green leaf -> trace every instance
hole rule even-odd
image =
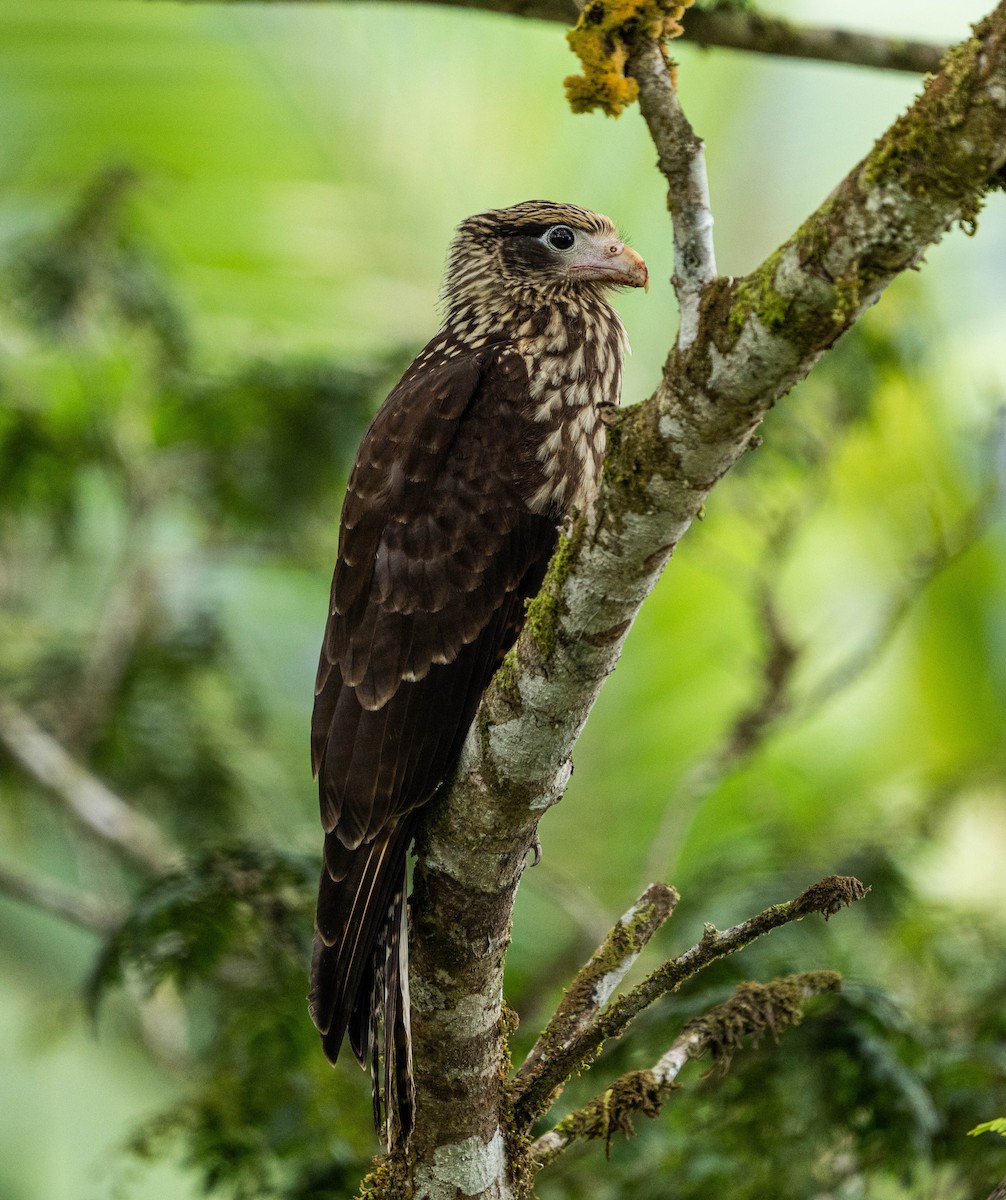
[[[991,1132],[1000,1134],[1001,1136],[1006,1137],[1006,1117],[1002,1118],[997,1118],[980,1124],[968,1131],[967,1136],[977,1136],[983,1133]]]

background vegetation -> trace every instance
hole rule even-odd
[[[363,1075],[325,1065],[306,1017],[304,967],[319,839],[305,732],[345,472],[368,416],[434,324],[434,298],[449,231],[467,213],[533,196],[567,198],[612,214],[648,260],[657,287],[619,300],[634,345],[624,398],[648,394],[673,328],[669,229],[652,149],[639,118],[572,117],[559,84],[573,66],[558,30],[476,14],[346,6],[214,6],[0,0],[0,689],[185,852],[165,878],[83,834],[40,784],[0,750],[0,867],[70,885],[99,902],[104,935],[0,896],[0,1195],[6,1200],[85,1200],[107,1196],[349,1196],[375,1146]],[[633,1143],[575,1150],[541,1179],[541,1197],[936,1198],[983,1196],[1006,1171],[1006,1142],[965,1132],[1006,1109],[1006,529],[1002,516],[1006,226],[1000,197],[983,217],[977,238],[950,237],[919,276],[902,280],[764,429],[764,443],[722,486],[645,610],[581,742],[571,793],[543,824],[544,862],[526,877],[516,914],[507,999],[523,1020],[514,1049],[527,1048],[573,968],[652,877],[672,881],[684,896],[657,949],[678,948],[834,871],[859,875],[874,893],[832,924],[788,927],[666,1004],[610,1056],[609,1074],[653,1061],[685,1018],[721,998],[737,980],[831,966],[847,984],[783,1042],[741,1054],[726,1078],[686,1075],[686,1089]],[[830,189],[915,91],[912,78],[680,49],[683,100],[708,149],[721,271],[740,274],[762,259]],[[951,40],[982,4],[820,4],[780,5],[795,15]]]

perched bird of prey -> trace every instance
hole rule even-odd
[[[311,749],[325,834],[309,1008],[333,1064],[346,1034],[359,1061],[372,1065],[376,1124],[381,1125],[380,1059],[383,1054],[388,1138],[410,1134],[414,1118],[405,904],[406,858],[422,810],[454,768],[481,696],[522,626],[526,602],[540,588],[562,519],[573,508],[584,509],[597,483],[605,443],[604,408],[618,401],[626,332],[605,295],[613,286],[648,286],[643,259],[623,243],[610,219],[571,205],[531,201],[470,217],[459,226],[450,250],[443,289],[444,323],[385,401],[364,436],[348,483],[313,712]]]

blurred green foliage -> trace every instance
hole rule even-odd
[[[133,807],[158,820],[185,862],[154,878],[92,843],[52,807],[44,789],[0,756],[2,863],[92,892],[127,914],[118,932],[102,940],[0,900],[0,1014],[17,1027],[0,1080],[0,1194],[19,1200],[75,1200],[82,1195],[348,1198],[376,1147],[364,1077],[349,1064],[327,1067],[305,1012],[306,963],[320,837],[306,757],[306,724],[344,476],[367,419],[432,323],[432,291],[450,225],[476,208],[546,193],[613,211],[662,277],[670,272],[660,184],[639,127],[575,121],[560,108],[559,81],[570,68],[559,32],[436,13],[232,12],[51,0],[3,10],[8,177],[17,177],[0,221],[0,685]],[[579,748],[571,793],[543,824],[544,859],[521,887],[507,997],[522,1019],[514,1054],[526,1052],[575,966],[653,876],[676,883],[684,901],[641,966],[834,871],[854,873],[874,888],[856,910],[782,929],[655,1008],[560,1100],[565,1112],[623,1070],[651,1065],[686,1021],[723,999],[739,981],[834,967],[847,977],[843,995],[814,1002],[800,1027],[737,1056],[727,1076],[686,1070],[683,1090],[629,1143],[576,1148],[538,1178],[541,1198],[947,1200],[985,1195],[1006,1171],[1001,1139],[965,1137],[1006,1106],[1006,540],[1003,519],[1002,237],[990,214],[962,288],[944,259],[938,289],[904,279],[765,425],[763,442],[719,488],[644,610]],[[708,137],[724,270],[752,266],[826,190],[824,150],[859,154],[912,84],[856,80],[857,103],[833,99],[836,75],[814,76],[801,102],[778,100],[743,67],[680,49],[691,114]],[[635,400],[656,376],[674,315],[659,290],[621,303],[636,346],[625,393]],[[793,151],[800,177],[773,156],[792,112],[812,102],[843,120]],[[503,98],[474,55],[489,28],[526,74]],[[98,1162],[75,1125],[171,1171],[130,1177],[110,1151]],[[55,1060],[81,1064],[65,1097],[46,1096],[43,1080]],[[753,204],[744,147],[755,137],[761,192]],[[83,1017],[87,995],[97,1016],[98,1056]],[[415,62],[451,64],[452,76],[414,71]],[[332,94],[330,45],[339,46],[339,88]],[[391,101],[370,80],[396,81]]]

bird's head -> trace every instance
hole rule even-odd
[[[648,287],[648,272],[642,257],[623,242],[610,218],[576,206],[536,200],[471,216],[460,224],[451,246],[444,284],[444,299],[449,309],[468,304],[508,305],[517,308],[532,307],[560,299],[575,300],[577,296],[615,287]]]

